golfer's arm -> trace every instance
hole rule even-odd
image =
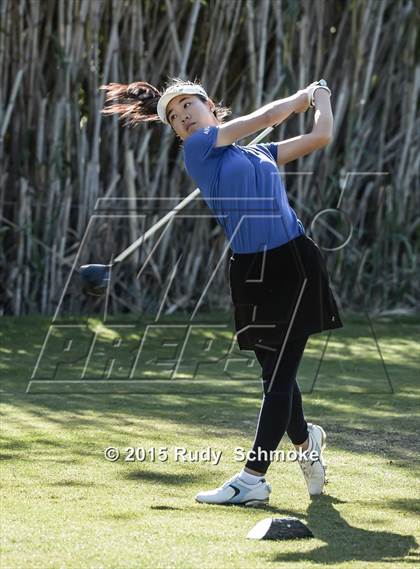
[[[215,147],[229,145],[237,141],[268,127],[279,124],[294,112],[298,103],[298,96],[295,94],[292,96],[272,102],[249,114],[232,120],[219,126]]]
[[[318,136],[327,140],[331,140],[333,135],[333,117],[329,93],[322,89],[317,89],[314,94],[315,107],[314,124],[312,131],[312,133],[316,133]]]
[[[331,142],[333,134],[333,117],[331,107],[329,94],[324,90],[317,90],[314,95],[315,101],[315,109],[314,126],[310,133],[302,135],[277,143],[277,164],[282,165],[311,153],[314,151],[324,147]]]

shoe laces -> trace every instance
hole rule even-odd
[[[319,461],[317,460],[313,460],[307,459],[305,460],[298,461],[301,468],[303,472],[309,474],[314,463]]]

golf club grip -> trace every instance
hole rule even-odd
[[[184,208],[200,194],[200,189],[197,188],[155,224],[150,228],[126,249],[122,252],[113,260],[113,264],[121,262],[153,235],[154,235],[156,231],[171,220],[178,212]],[[268,127],[253,139],[247,146],[249,146],[257,143],[268,135],[277,125]]]

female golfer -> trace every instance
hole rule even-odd
[[[303,410],[301,393],[296,378],[298,369],[308,338],[312,334],[343,327],[331,289],[324,259],[318,247],[305,233],[304,227],[289,204],[278,167],[327,145],[332,137],[333,120],[330,102],[330,90],[316,82],[286,98],[274,101],[247,115],[225,122],[229,109],[215,104],[200,84],[173,78],[162,93],[149,83],[141,82],[124,85],[114,83],[101,87],[107,91],[104,114],[118,113],[127,124],[159,120],[168,125],[183,142],[184,160],[187,171],[199,188],[206,202],[225,231],[232,252],[229,268],[229,281],[235,312],[235,326],[240,350],[253,350],[262,368],[262,384],[264,393],[253,446],[243,469],[217,489],[198,493],[195,500],[206,503],[258,505],[268,503],[271,488],[264,477],[285,431],[301,455],[299,461],[310,495],[321,494],[325,483],[325,462],[323,456],[326,440],[325,432],[320,426],[306,422]],[[311,132],[284,141],[241,146],[236,142],[260,130],[280,123],[293,113],[305,112],[311,106],[315,106],[314,125]]]

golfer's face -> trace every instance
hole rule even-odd
[[[219,124],[217,120],[210,110],[209,104],[203,102],[197,97],[193,95],[179,95],[170,101],[166,109],[168,121],[177,135],[184,140],[196,130],[207,126]]]

